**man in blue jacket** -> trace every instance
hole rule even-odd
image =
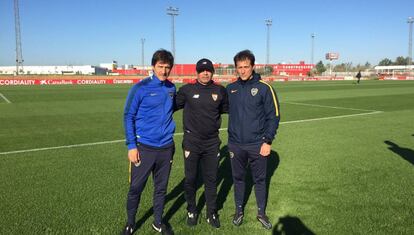
[[[167,187],[173,157],[174,149],[173,134],[175,130],[175,124],[172,117],[174,105],[174,98],[176,93],[176,89],[174,84],[167,80],[174,63],[173,55],[168,51],[161,49],[154,53],[152,59],[153,75],[141,81],[133,86],[129,92],[126,102],[124,112],[124,124],[126,140],[126,144],[128,147],[128,158],[130,162],[130,186],[127,198],[127,205],[126,205],[128,220],[122,234],[133,234],[135,227],[135,219],[140,200],[141,194],[149,176],[152,172],[154,184],[153,204],[154,214],[154,221],[152,225],[153,229],[163,234],[168,234],[172,232],[166,225],[162,223],[162,218]]]
[[[280,121],[279,103],[275,92],[270,85],[261,80],[260,75],[254,72],[255,58],[251,51],[245,50],[236,54],[234,58],[235,67],[239,77],[237,81],[228,85],[227,90],[229,102],[229,120],[228,135],[229,133],[228,147],[231,160],[232,172],[233,177],[236,212],[233,219],[233,224],[237,226],[241,225],[244,215],[244,209],[245,179],[247,166],[250,165],[251,172],[255,186],[255,193],[258,210],[257,219],[266,229],[271,229],[272,225],[266,214],[267,193],[266,184],[266,176],[267,160],[271,150],[271,145],[276,133]]]

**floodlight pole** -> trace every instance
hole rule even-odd
[[[169,15],[171,16],[172,28],[172,53],[175,59],[176,56],[175,53],[176,52],[175,49],[175,16],[178,16],[179,14],[179,9],[174,7],[171,7],[171,6],[167,8],[167,15]]]
[[[408,17],[407,23],[409,24],[409,39],[408,56],[408,65],[410,66],[412,63],[412,27],[414,20],[414,18],[412,17]]]
[[[144,57],[144,48],[145,38],[141,38],[141,49],[142,47],[141,54],[141,61],[142,69],[144,69],[145,62]]]
[[[267,19],[266,18],[265,23],[267,27],[267,34],[266,51],[266,65],[270,64],[269,63],[270,57],[270,28],[272,25],[272,19]],[[266,67],[265,68],[266,70]]]
[[[311,35],[311,64],[314,64],[314,41],[315,35],[313,32]]]
[[[21,35],[20,23],[19,6],[19,2],[18,0],[14,0],[14,8],[15,22],[15,26],[16,46],[16,75],[20,74],[18,73],[23,73],[23,62],[24,62],[22,54]]]

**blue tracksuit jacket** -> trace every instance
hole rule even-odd
[[[252,78],[246,81],[242,81],[240,78],[226,87],[229,101],[229,125],[228,129],[229,137],[229,143],[246,145],[267,142],[272,142],[276,134],[280,119],[279,104],[276,94],[272,87],[261,79],[259,74],[254,73]]]
[[[172,117],[174,104],[174,98],[176,94],[176,86],[167,80],[161,82],[154,74],[153,76],[146,78],[133,86],[130,90],[127,98],[124,110],[124,124],[126,140],[126,144],[129,149],[137,148],[137,143],[142,143],[142,144],[154,147],[163,147],[171,145],[173,142],[173,134],[175,130],[175,123]]]

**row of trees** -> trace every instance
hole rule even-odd
[[[368,62],[367,61],[364,65],[358,64],[354,66],[352,63],[342,63],[335,65],[333,65],[332,70],[332,72],[355,72],[367,70],[372,68],[372,65]],[[319,61],[315,66],[315,73],[317,74],[321,74],[327,70],[331,65],[327,64],[326,65],[321,61]]]
[[[332,71],[335,72],[356,72],[361,70],[362,71],[371,69],[373,66],[368,62],[367,61],[364,65],[358,64],[354,66],[352,63],[344,63],[338,64],[333,66]],[[378,64],[380,66],[401,65],[408,65],[410,62],[409,57],[397,56],[394,62],[388,58],[385,58],[381,60]],[[321,74],[326,71],[329,67],[331,65],[327,64],[326,65],[321,61],[319,61],[315,66],[315,71],[313,71],[317,74]]]
[[[384,59],[380,61],[378,65],[381,66],[399,65],[409,65],[410,59],[409,61],[409,57],[406,57],[400,56],[396,58],[395,61],[393,61],[387,58],[384,58]]]

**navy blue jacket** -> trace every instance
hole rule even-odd
[[[175,130],[175,123],[172,117],[174,105],[174,100],[176,93],[175,85],[168,81],[169,80],[161,81],[154,74],[153,76],[146,78],[133,86],[129,92],[125,106],[124,113],[124,124],[126,140],[126,144],[129,149],[137,148],[138,143],[158,148],[172,145],[173,141],[173,134]]]
[[[279,125],[280,116],[279,103],[275,92],[272,87],[261,79],[259,74],[253,73],[253,77],[246,81],[241,80],[240,78],[226,87],[229,101],[229,124],[228,128],[229,138],[228,142],[234,144],[243,144],[241,145],[257,144],[265,142],[272,143]]]

